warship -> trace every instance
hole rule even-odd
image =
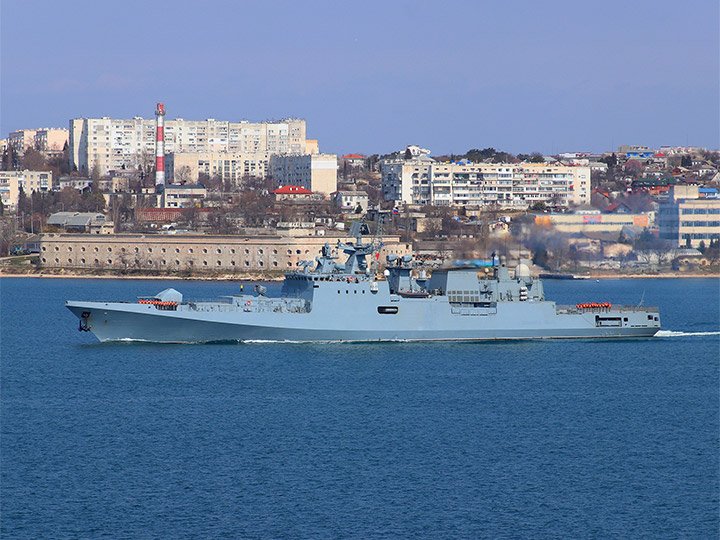
[[[571,338],[650,338],[661,329],[658,308],[639,306],[619,306],[606,302],[581,302],[571,306],[562,306],[545,299],[542,280],[531,277],[527,264],[516,265],[512,276],[504,260],[493,256],[491,261],[434,269],[429,276],[423,268],[414,265],[412,256],[387,255],[384,273],[376,273],[381,242],[363,242],[366,224],[352,224],[349,241],[336,243],[335,250],[326,242],[315,261],[300,261],[295,271],[287,273],[278,296],[268,296],[266,287],[256,284],[252,293],[242,293],[209,301],[186,301],[181,293],[171,288],[133,302],[97,301],[67,301],[66,306],[79,320],[79,331],[91,332],[101,341],[127,340],[166,343],[185,343],[269,341],[311,342],[324,341],[457,341]],[[345,256],[344,263],[338,261],[341,251]]]

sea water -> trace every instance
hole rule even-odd
[[[545,282],[547,297],[565,305],[591,301],[660,306],[663,328],[659,338],[615,341],[570,340],[468,343],[381,343],[156,345],[143,343],[98,343],[91,334],[77,332],[77,319],[63,306],[65,300],[133,300],[171,285],[192,298],[209,298],[239,292],[240,283],[10,278],[0,280],[1,303],[0,426],[0,531],[2,538],[313,538],[718,538],[719,529],[719,281],[714,279],[660,279]],[[355,324],[352,313],[345,313],[348,325]]]

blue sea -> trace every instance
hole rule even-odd
[[[546,281],[546,296],[563,304],[592,301],[660,306],[663,325],[661,336],[646,340],[455,343],[405,343],[156,345],[139,343],[97,343],[91,334],[77,332],[77,320],[63,306],[65,299],[133,300],[172,285],[188,297],[210,298],[239,291],[240,282],[4,278],[0,281],[1,305],[0,424],[0,537],[9,539],[180,538],[276,539],[404,538],[481,539],[718,538],[720,467],[720,283],[719,279]]]

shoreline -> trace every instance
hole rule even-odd
[[[0,278],[38,278],[61,279],[114,279],[149,280],[198,281],[224,281],[283,282],[284,276],[267,275],[260,273],[250,273],[242,275],[223,274],[208,276],[199,275],[183,276],[161,275],[149,275],[135,274],[131,275],[113,274],[89,274],[70,272],[41,272],[9,273],[0,268]],[[599,272],[580,276],[574,281],[618,279],[632,279],[653,278],[670,279],[693,278],[711,278],[720,279],[720,272],[671,272],[652,274],[621,274],[609,272]],[[548,277],[543,280],[548,282]],[[538,278],[535,274],[532,278]]]

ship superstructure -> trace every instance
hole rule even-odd
[[[169,288],[154,296],[140,298],[140,302],[97,302],[67,301],[66,305],[79,319],[79,328],[93,333],[100,341],[131,340],[172,343],[226,341],[372,341],[395,340],[486,340],[511,339],[652,337],[661,327],[658,308],[614,306],[606,302],[559,306],[545,299],[542,281],[531,277],[527,265],[517,265],[513,277],[504,262],[495,258],[483,268],[468,265],[433,270],[429,277],[424,269],[414,267],[411,256],[387,256],[383,280],[376,273],[378,241],[363,243],[361,226],[351,228],[355,242],[338,243],[334,248],[327,242],[315,261],[301,261],[296,271],[287,273],[279,296],[269,297],[264,286],[256,285],[252,294],[242,293],[209,302],[186,301],[180,292]],[[345,255],[345,262],[339,262],[339,252]]]

